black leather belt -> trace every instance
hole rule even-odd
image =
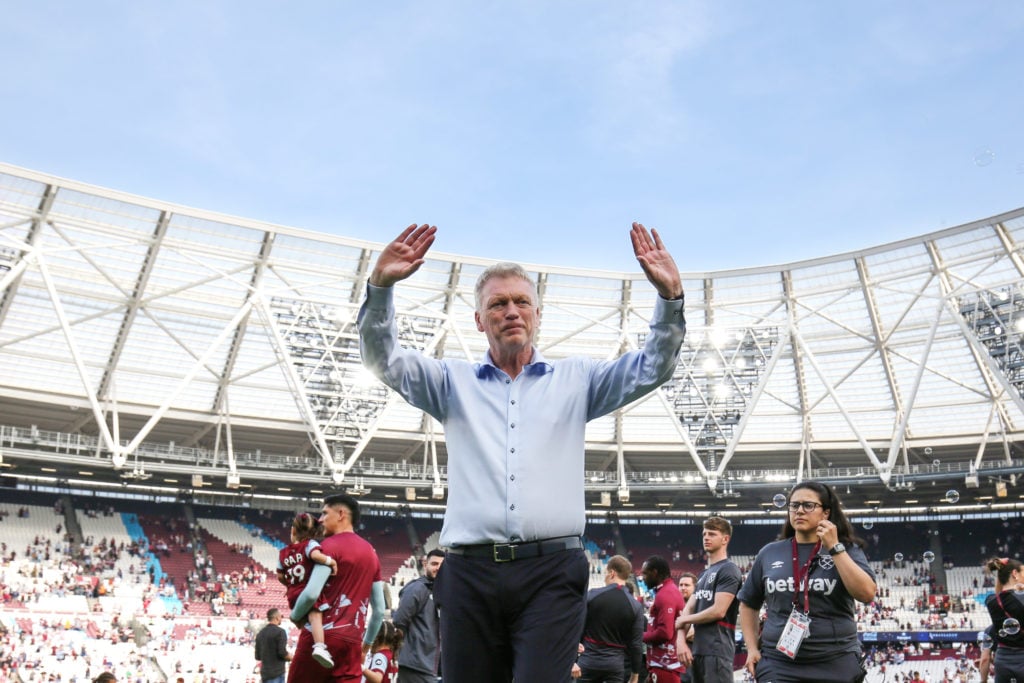
[[[500,544],[480,544],[452,547],[448,549],[448,553],[469,557],[485,557],[497,562],[505,562],[542,556],[564,551],[584,548],[581,539],[575,536],[562,537],[528,542]]]

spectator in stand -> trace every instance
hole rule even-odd
[[[293,520],[290,534],[291,544],[280,550],[277,569],[278,580],[286,586],[286,595],[290,609],[294,609],[296,600],[303,590],[315,564],[322,564],[331,567],[332,574],[337,572],[337,561],[320,551],[320,544],[315,538],[317,531],[316,519],[308,513],[299,513]],[[334,663],[324,641],[322,611],[330,606],[320,601],[308,612],[307,618],[314,642],[312,656],[317,663],[326,668],[332,668]]]
[[[332,577],[330,567],[320,564],[315,565],[305,588],[296,601],[291,617],[293,622],[302,623],[308,612],[319,599],[330,606],[324,613],[325,642],[334,662],[334,667],[327,671],[312,660],[312,635],[308,627],[302,630],[289,675],[289,683],[317,683],[335,680],[358,680],[361,674],[363,658],[376,636],[382,622],[384,609],[384,583],[381,579],[380,565],[376,552],[368,542],[354,532],[360,515],[358,501],[347,493],[331,494],[325,498],[320,521],[327,535],[321,543],[321,550],[337,562],[337,573]]]
[[[858,683],[866,677],[857,632],[854,600],[870,604],[876,593],[875,576],[844,512],[838,494],[828,485],[814,481],[804,481],[794,486],[787,501],[788,513],[779,540],[764,546],[758,554],[737,598],[740,602],[740,621],[747,652],[746,668],[757,680],[818,683]],[[764,604],[767,612],[762,633],[759,627],[759,611]]]
[[[271,608],[267,613],[267,623],[257,635],[255,642],[255,658],[260,661],[260,675],[263,683],[284,683],[286,662],[291,660],[291,655],[287,650],[287,633],[280,625],[282,621],[282,616],[278,608]]]
[[[440,654],[440,628],[438,611],[433,592],[435,579],[445,559],[445,553],[439,549],[433,549],[424,558],[423,575],[402,588],[399,594],[399,605],[392,617],[393,624],[405,633],[405,642],[400,653],[396,650],[399,673],[400,683],[436,683],[439,674]]]
[[[94,678],[92,683],[117,683],[117,680],[113,673],[108,672],[104,672],[95,678]]]
[[[667,561],[659,556],[650,556],[643,565],[642,574],[645,584],[656,592],[648,617],[648,624],[643,636],[643,641],[647,646],[647,666],[649,674],[648,683],[678,683],[684,668],[678,659],[676,648],[676,633],[675,620],[685,606],[676,584],[672,579]]]
[[[1024,681],[1024,634],[1021,630],[1021,622],[1024,622],[1024,598],[1018,591],[1024,589],[1024,570],[1020,561],[1007,557],[990,559],[985,565],[986,569],[995,576],[995,592],[987,598],[985,603],[993,624],[988,630],[994,644],[994,655],[991,661],[994,665],[995,679],[996,683],[1009,683],[1014,680]]]
[[[382,250],[368,278],[366,298],[358,317],[362,360],[375,375],[409,402],[443,423],[448,447],[449,490],[441,543],[450,553],[438,576],[436,589],[441,611],[443,673],[446,683],[504,683],[514,678],[523,683],[561,683],[570,672],[583,626],[589,566],[580,538],[585,525],[583,478],[585,424],[651,393],[672,376],[684,336],[683,288],[678,269],[657,232],[634,222],[631,233],[633,251],[645,275],[659,293],[645,346],[609,361],[578,357],[548,361],[534,345],[541,312],[536,284],[521,266],[505,262],[487,268],[476,281],[476,328],[487,337],[488,351],[480,363],[433,357],[400,346],[394,303],[394,285],[417,272],[435,239],[436,227],[412,224]]]

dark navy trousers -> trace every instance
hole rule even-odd
[[[440,610],[442,668],[444,683],[510,683],[514,681],[528,683],[568,683],[585,621],[586,595],[591,572],[584,550],[575,549],[509,562],[497,562],[487,557],[473,557],[448,553],[435,581],[434,596]]]

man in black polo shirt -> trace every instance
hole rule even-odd
[[[632,570],[630,562],[623,556],[615,555],[608,562],[604,579],[606,586],[588,592],[586,618],[582,642],[584,650],[574,668],[574,677],[578,669],[580,683],[622,683],[624,668],[624,654],[630,658],[632,675],[628,683],[637,683],[643,660],[642,639],[645,621],[641,604],[635,599],[626,584]]]
[[[691,672],[694,683],[732,683],[736,625],[739,605],[735,597],[742,583],[742,575],[739,569],[728,557],[727,547],[732,533],[732,526],[725,518],[713,516],[703,523],[703,545],[708,557],[708,566],[699,576],[694,592],[676,623],[677,628],[683,629],[692,624],[694,631]],[[681,654],[682,659],[689,659],[691,652],[684,648]]]
[[[260,674],[262,683],[284,683],[285,677],[285,662],[291,660],[291,655],[287,650],[287,635],[285,631],[280,625],[282,618],[280,611],[275,607],[267,611],[267,623],[258,633],[255,640],[255,656],[261,663]]]

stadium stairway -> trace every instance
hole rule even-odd
[[[160,560],[150,549],[149,540],[142,527],[136,514],[132,513],[121,513],[120,518],[125,530],[131,541],[137,543],[140,548],[147,548],[142,554],[145,560],[144,571],[148,573],[152,569],[153,584],[158,584],[165,577],[173,578],[165,573]],[[183,610],[183,604],[177,594],[173,596],[160,595],[159,598],[164,605],[166,612],[172,614],[181,614]],[[176,589],[187,585],[183,576],[181,582],[174,578]]]

